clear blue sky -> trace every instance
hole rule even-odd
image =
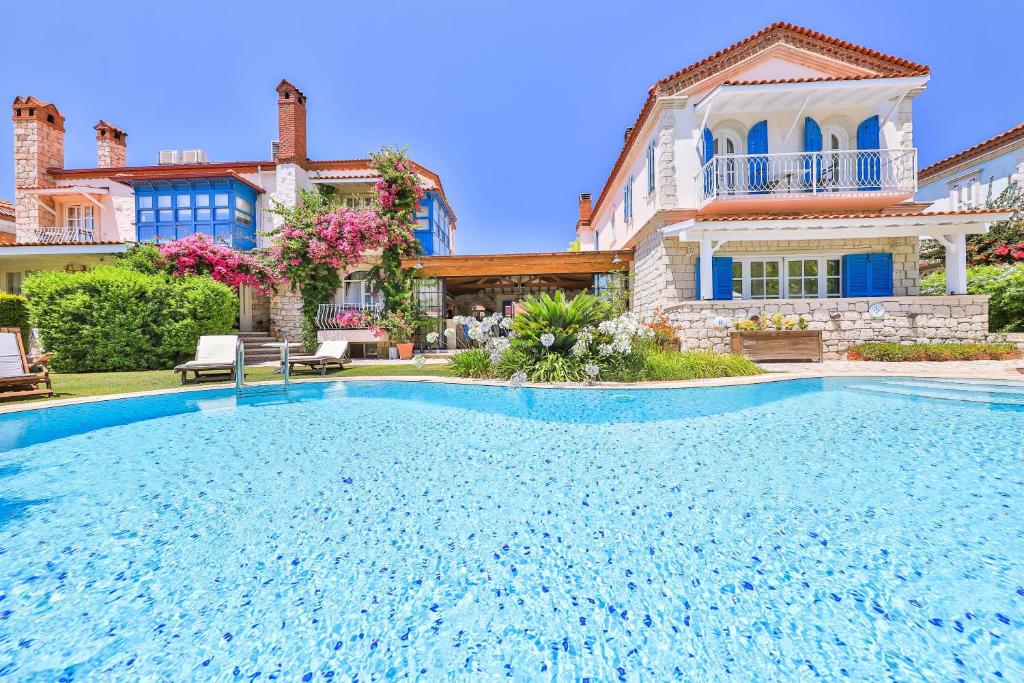
[[[924,165],[1024,121],[1020,51],[1024,4],[979,0],[952,6],[936,2],[747,2],[588,2],[479,0],[294,2],[291,16],[281,15],[282,2],[151,2],[11,2],[3,10],[8,35],[0,44],[0,92],[9,104],[19,93],[54,102],[67,118],[66,166],[95,166],[94,124],[102,117],[129,132],[128,163],[152,164],[160,148],[203,148],[213,161],[263,159],[276,132],[276,83],[285,76],[309,96],[309,154],[318,159],[360,157],[384,144],[408,145],[413,158],[439,173],[458,216],[457,248],[460,253],[560,250],[574,237],[577,193],[600,190],[621,145],[623,129],[631,124],[653,82],[780,19],[932,66],[930,87],[915,102],[915,139]],[[13,197],[11,123],[7,123],[0,175],[0,197]]]

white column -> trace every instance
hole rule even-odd
[[[713,260],[714,252],[711,238],[706,236],[701,238],[700,247],[700,291],[697,296],[701,300],[712,300],[714,296],[713,269]]]
[[[946,235],[942,241],[945,247],[946,289],[948,294],[967,294],[967,262],[966,239],[965,234],[961,234]]]

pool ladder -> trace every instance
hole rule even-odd
[[[235,376],[237,396],[263,395],[281,393],[287,394],[288,387],[290,383],[289,342],[286,338],[283,342],[281,357],[281,372],[283,376],[283,383],[277,383],[254,385],[246,385],[244,380],[245,366],[244,362],[245,358],[244,343],[240,339],[236,345],[236,369]]]

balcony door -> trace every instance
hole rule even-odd
[[[850,162],[852,155],[842,153],[850,150],[849,134],[841,127],[837,125],[825,125],[822,132],[823,154],[820,185],[826,190],[837,191],[850,188],[852,184],[855,170]]]
[[[716,157],[723,157],[717,165],[717,186],[720,194],[736,194],[744,191],[741,174],[742,166],[736,157],[740,152],[741,147],[740,136],[734,131],[730,129],[723,129],[716,134],[713,143],[713,152]]]

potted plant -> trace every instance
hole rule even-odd
[[[406,360],[411,359],[413,354],[413,347],[412,338],[417,326],[418,322],[414,315],[400,311],[392,311],[383,314],[375,321],[372,328],[376,336],[381,337],[386,334],[390,344],[397,349],[399,359]]]
[[[794,320],[777,313],[769,318],[757,314],[746,320],[741,320],[736,323],[736,331],[731,332],[731,349],[734,354],[746,356],[756,361],[770,361],[809,360],[821,362],[823,355],[821,330],[808,330],[808,322],[802,315]]]

